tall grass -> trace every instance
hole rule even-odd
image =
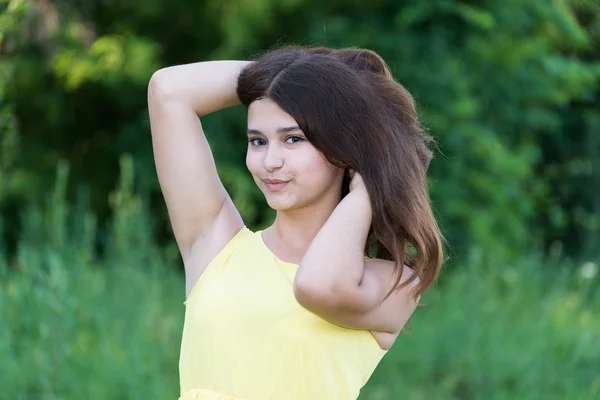
[[[23,215],[24,229],[15,261],[0,257],[0,399],[175,399],[178,395],[178,368],[179,344],[183,319],[184,279],[174,266],[177,261],[172,252],[158,247],[151,238],[151,219],[139,197],[133,193],[133,171],[130,158],[122,158],[122,179],[110,199],[115,215],[105,255],[100,261],[94,256],[95,218],[85,206],[70,206],[65,200],[68,166],[59,166],[56,186],[45,207],[28,209]],[[410,333],[402,335],[377,370],[361,396],[361,400],[408,399],[600,399],[600,298],[593,289],[598,287],[597,263],[589,262],[583,269],[542,261],[541,257],[527,256],[512,265],[499,264],[474,251],[467,262],[442,275],[439,286],[422,299],[427,305],[416,311]]]
[[[64,201],[68,170],[67,164],[59,166],[56,188],[43,209],[29,209],[24,215],[24,234],[19,244],[16,265],[8,269],[6,259],[0,270],[0,398],[21,399],[133,399],[176,398],[179,389],[177,365],[183,312],[183,282],[161,250],[152,242],[150,219],[139,198],[133,194],[133,171],[130,158],[122,158],[122,180],[110,199],[115,214],[103,260],[95,260],[94,238],[96,234],[96,219],[85,208],[71,207]]]
[[[373,400],[386,399],[418,400],[423,399],[533,399],[588,400],[600,398],[600,298],[593,289],[598,287],[598,276],[593,277],[597,264],[590,263],[582,269],[568,269],[564,266],[545,264],[535,257],[526,257],[517,264],[510,266],[498,264],[475,255],[469,262],[442,278],[442,285],[424,300],[427,306],[418,309],[414,317],[412,332],[400,337],[370,382],[361,398]]]

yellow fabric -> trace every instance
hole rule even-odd
[[[281,261],[266,247],[260,231],[254,233],[245,226],[211,262],[196,284],[185,303],[186,307],[180,358],[180,400],[342,400],[355,399],[386,352],[380,348],[370,332],[343,328],[325,321],[298,304],[293,294],[293,281],[298,265]]]

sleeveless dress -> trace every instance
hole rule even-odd
[[[180,400],[344,400],[355,399],[387,351],[381,349],[370,331],[346,329],[330,323],[303,308],[296,300],[293,293],[293,282],[298,265],[279,260],[265,245],[261,231],[253,232],[244,226],[208,265],[185,302],[186,306],[179,365],[180,381]]]

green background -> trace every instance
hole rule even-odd
[[[600,260],[600,2],[595,0],[418,1],[382,0],[226,0],[74,0],[0,0],[0,388],[9,399],[129,399],[176,398],[179,394],[177,365],[183,314],[184,285],[181,262],[173,240],[153,163],[146,100],[147,83],[153,71],[168,65],[216,59],[243,59],[283,44],[367,47],[383,55],[395,77],[414,95],[421,120],[440,145],[429,171],[433,207],[448,240],[447,261],[439,280],[415,314],[411,329],[401,336],[365,388],[360,399],[593,399],[600,396],[600,305],[598,264]],[[274,218],[245,168],[245,111],[239,106],[207,116],[203,121],[224,184],[251,229],[265,227]]]

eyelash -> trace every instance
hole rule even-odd
[[[286,139],[286,141],[293,138],[294,139],[298,139],[294,142],[290,144],[294,144],[303,141],[304,139],[298,136],[288,136]],[[261,141],[264,142],[266,141],[264,139],[256,138],[251,138],[250,140],[249,138],[249,143],[253,146],[261,146],[253,143],[259,140]]]

